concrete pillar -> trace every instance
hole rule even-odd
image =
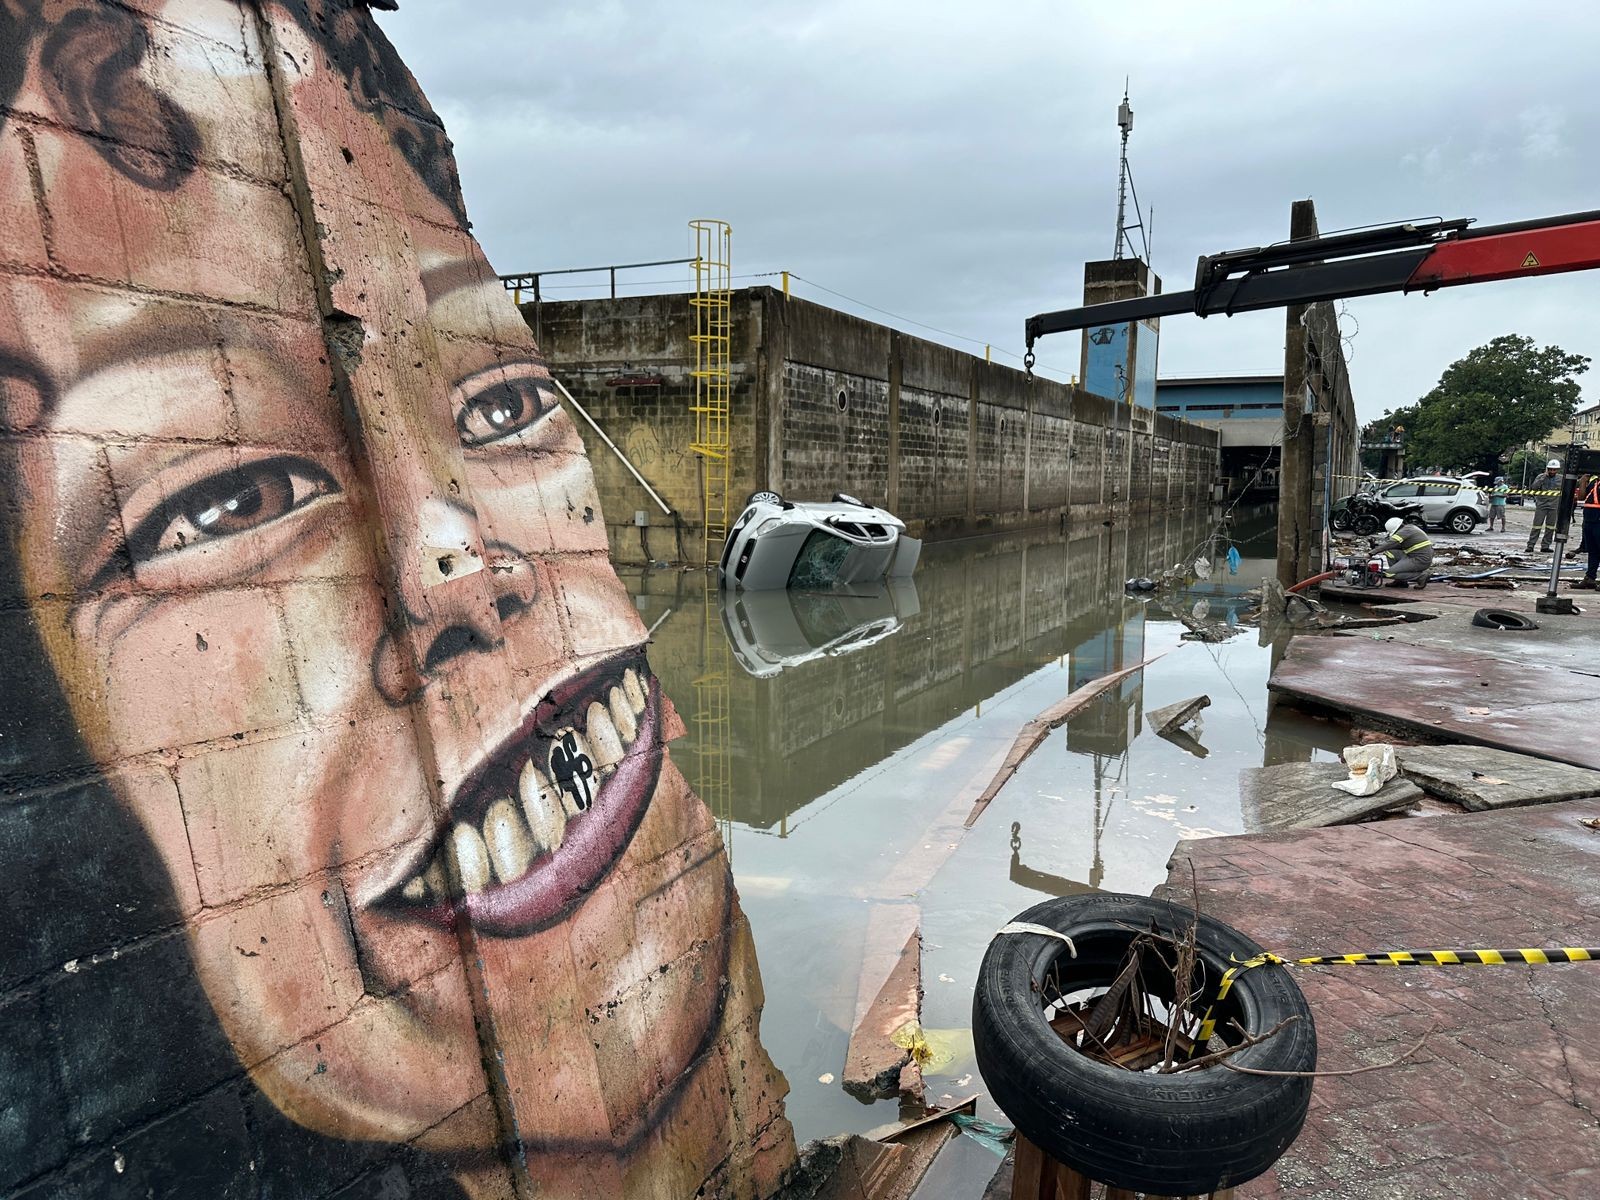
[[[970,364],[970,386],[967,422],[967,450],[965,528],[970,532],[976,526],[976,467],[977,457],[976,434],[977,413],[981,394],[978,373],[978,362],[974,357]]]
[[[1083,331],[1080,377],[1085,390],[1120,402],[1133,403],[1153,410],[1160,323],[1154,320],[1096,327]],[[1161,279],[1137,258],[1090,262],[1085,265],[1084,305],[1091,305],[1161,293]]]
[[[784,440],[784,373],[787,356],[787,300],[769,290],[764,293],[763,316],[758,357],[756,445],[765,447],[765,478],[763,486],[782,495],[785,485],[782,455]]]
[[[887,492],[886,506],[891,513],[898,513],[900,506],[901,465],[900,438],[900,403],[903,372],[903,347],[901,333],[891,330],[889,334],[888,389],[888,441]]]
[[[1031,494],[1033,422],[1033,391],[1031,387],[1027,391],[1023,415],[1024,425],[1024,458],[1022,484],[1022,509],[1025,519],[1032,511]]]
[[[1304,325],[1308,305],[1294,305],[1287,308],[1286,327],[1282,448],[1280,454],[1277,564],[1279,581],[1287,587],[1309,576],[1315,537],[1312,525],[1312,479],[1317,431],[1306,403],[1308,379],[1307,332]],[[1318,230],[1313,202],[1309,199],[1294,202],[1291,214],[1291,240],[1302,240],[1317,236]]]

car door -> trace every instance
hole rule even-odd
[[[1455,500],[1460,486],[1452,482],[1428,482],[1420,485],[1418,498],[1423,507],[1423,520],[1430,524],[1442,524],[1455,506]]]
[[[1383,499],[1393,504],[1401,505],[1417,501],[1421,485],[1413,481],[1402,481],[1391,485],[1382,492]]]

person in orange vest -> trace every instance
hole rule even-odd
[[[1575,495],[1576,504],[1580,507],[1583,515],[1582,526],[1582,540],[1578,549],[1588,552],[1584,578],[1572,585],[1574,590],[1597,590],[1596,574],[1600,561],[1600,475],[1587,474],[1580,478]]]

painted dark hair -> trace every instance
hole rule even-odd
[[[308,1131],[285,1117],[249,1079],[198,981],[175,892],[156,847],[89,754],[43,646],[20,560],[16,533],[28,496],[13,463],[0,456],[0,1016],[0,1196],[33,1199],[161,1196],[173,1200],[374,1200],[409,1197],[463,1200],[446,1162],[406,1146],[335,1139]],[[67,119],[94,135],[96,148],[116,170],[150,189],[171,190],[193,171],[199,150],[193,121],[138,74],[150,42],[143,18],[107,2],[74,7],[43,29],[43,0],[0,0],[0,129],[37,45],[44,84]],[[449,142],[416,85],[361,5],[311,0],[290,7],[348,77],[359,106],[385,124],[397,146],[431,188],[465,222]],[[52,383],[38,365],[0,351],[0,402],[17,401],[39,413],[53,408]]]
[[[169,98],[150,87],[139,70],[151,44],[146,20],[132,11],[98,0],[72,7],[43,28],[43,0],[0,0],[0,124],[26,73],[32,42],[42,36],[39,58],[42,79],[54,105],[76,127],[90,132],[95,149],[118,171],[147,188],[166,191],[180,186],[196,167],[201,149],[195,123]],[[285,0],[284,7],[345,79],[355,106],[381,123],[403,158],[465,229],[468,224],[451,146],[442,124],[394,48],[372,19],[368,7],[394,8],[393,2],[350,0]]]

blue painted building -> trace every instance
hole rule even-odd
[[[1284,377],[1280,374],[1158,379],[1154,397],[1157,410],[1189,420],[1211,422],[1225,420],[1272,418],[1282,421]]]
[[[1282,443],[1284,382],[1283,375],[1239,375],[1158,379],[1155,398],[1158,411],[1221,431],[1221,470],[1230,496],[1246,490],[1259,494],[1276,492],[1278,456]]]

